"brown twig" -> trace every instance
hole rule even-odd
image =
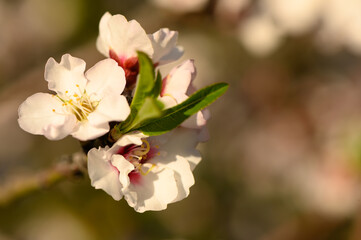
[[[0,184],[0,206],[7,205],[15,200],[27,195],[31,193],[42,189],[47,188],[55,184],[64,179],[71,178],[76,176],[83,175],[86,170],[86,157],[84,153],[76,153],[71,155],[62,157],[60,162],[54,166],[50,168],[29,176],[23,176],[11,179],[9,179],[2,184]]]

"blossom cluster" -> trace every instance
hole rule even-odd
[[[169,204],[180,200],[188,196],[190,188],[194,183],[192,171],[202,158],[196,148],[198,143],[208,139],[206,124],[209,114],[204,108],[227,90],[227,84],[215,84],[200,90],[196,91],[192,83],[196,75],[196,69],[193,60],[187,60],[172,70],[169,74],[162,78],[157,68],[161,65],[176,61],[183,55],[183,48],[177,45],[178,32],[163,28],[152,34],[147,34],[138,22],[134,20],[128,21],[124,16],[105,13],[100,21],[96,48],[107,58],[100,61],[85,72],[86,66],[85,61],[67,54],[63,55],[59,63],[52,58],[47,61],[44,76],[52,93],[37,93],[27,98],[20,106],[18,123],[22,129],[32,134],[43,135],[50,140],[58,140],[70,135],[82,142],[82,146],[91,146],[84,149],[88,157],[88,171],[92,186],[103,190],[117,200],[124,197],[130,206],[140,213],[149,210],[163,210]]]

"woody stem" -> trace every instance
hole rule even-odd
[[[86,156],[82,153],[76,153],[69,156],[63,156],[59,163],[47,169],[37,173],[26,176],[16,177],[11,177],[2,183],[0,185],[0,207],[5,206],[10,203],[28,195],[32,193],[51,186],[65,179],[72,178],[78,176],[82,176],[86,170]]]

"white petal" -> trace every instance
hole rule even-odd
[[[168,54],[164,55],[159,61],[159,65],[162,65],[170,63],[175,61],[179,59],[183,56],[184,52],[184,51],[183,47],[177,46],[171,49]]]
[[[112,165],[116,167],[117,168],[119,173],[118,180],[120,182],[121,186],[121,191],[129,187],[130,181],[128,174],[135,169],[134,165],[132,164],[122,156],[121,155],[113,154],[111,160]]]
[[[114,154],[118,151],[120,147],[123,147],[131,144],[140,145],[142,144],[142,138],[148,137],[147,136],[140,132],[133,132],[122,136],[112,147],[109,151]]]
[[[172,156],[177,156],[177,155],[181,156],[186,159],[189,163],[192,170],[194,169],[197,164],[201,161],[201,156],[199,152],[196,148],[198,144],[199,140],[198,138],[199,130],[190,129],[184,128],[177,128],[166,134],[154,137],[150,137],[149,140],[151,142],[155,142],[159,143],[161,151],[164,151],[172,160]]]
[[[45,68],[45,80],[48,81],[48,88],[58,93],[61,97],[73,95],[75,92],[80,96],[83,91],[87,81],[84,75],[86,64],[82,59],[73,57],[68,54],[62,56],[60,63],[58,63],[51,57],[47,62]]]
[[[161,210],[166,209],[168,203],[170,203],[176,198],[178,194],[178,190],[173,170],[169,169],[160,168],[156,166],[149,173],[145,175],[141,175],[142,181],[138,184],[130,184],[128,189],[124,193],[124,197],[130,206],[134,208],[137,212],[142,212],[150,210],[157,211]],[[143,171],[147,171],[152,165],[147,163],[142,165]]]
[[[197,113],[191,116],[181,124],[182,127],[195,129],[200,128],[206,125],[207,121],[202,111],[198,111]]]
[[[108,24],[109,19],[113,16],[108,12],[106,12],[102,17],[99,24],[99,35],[96,42],[96,46],[99,52],[106,56],[107,57],[109,57],[109,51],[111,48],[111,44],[110,46],[111,40],[111,32],[109,31]]]
[[[126,83],[124,70],[120,67],[118,65],[114,60],[110,59],[106,59],[99,62],[87,71],[85,75],[88,81],[86,88],[86,90],[89,95],[94,94],[98,96],[102,97],[110,92],[115,92],[113,93],[121,94],[123,91]]]
[[[92,148],[88,153],[88,171],[91,182],[91,185],[97,189],[101,189],[110,195],[116,200],[120,200],[122,198],[121,189],[121,185],[118,179],[118,172],[116,168],[111,165],[109,157],[107,153],[108,148],[98,148],[100,149]]]
[[[85,141],[94,139],[103,135],[109,131],[109,127],[110,128],[108,123],[105,123],[97,125],[93,125],[88,121],[81,121],[83,122],[78,122],[78,129],[72,133],[71,134],[73,137],[81,141]]]
[[[187,92],[188,89],[196,74],[196,71],[193,60],[188,60],[183,63],[172,70],[165,80],[163,80],[163,84],[162,89],[161,96],[168,94],[173,96],[179,103],[184,100],[184,96]]]
[[[181,200],[185,198],[189,195],[189,188],[194,185],[195,182],[190,165],[186,158],[182,157],[183,156],[177,155],[168,154],[164,157],[162,156],[156,157],[150,160],[149,163],[157,164],[157,166],[160,166],[166,169],[172,169],[174,172],[175,181],[177,185],[177,191],[178,193],[176,198],[171,201],[176,202]],[[191,159],[194,160],[194,158]]]
[[[168,63],[174,61],[178,60],[183,54],[183,52],[184,52],[182,48],[176,46],[178,38],[178,32],[174,31],[170,31],[170,30],[166,28],[162,28],[156,32],[148,35],[152,43],[152,44],[154,51],[153,58],[152,58],[154,63],[158,63],[159,65]]]
[[[98,106],[96,107],[95,111],[89,114],[88,119],[89,123],[94,126],[104,124],[113,121],[121,121],[125,120],[128,116],[130,112],[130,108],[126,99],[124,96],[117,94],[111,93],[107,95],[100,101]]]
[[[109,50],[113,49],[116,53],[121,59],[126,59],[137,55],[136,51],[142,51],[146,53],[151,56],[153,54],[153,50],[152,45],[147,35],[144,30],[137,21],[133,20],[129,21],[123,16],[118,14],[110,17],[107,13],[106,15],[104,15],[100,24],[100,34],[97,43],[98,48],[101,52],[107,56],[109,56]],[[109,49],[106,49],[108,45]]]
[[[62,106],[62,102],[55,96],[50,94],[44,93],[38,93],[31,96],[24,101],[20,106],[18,111],[19,115],[19,119],[18,120],[20,127],[24,130],[33,134],[42,135],[46,137],[51,140],[57,140],[61,139],[70,134],[73,130],[76,124],[76,119],[74,115],[69,113],[65,112]]]
[[[195,149],[191,150],[188,150],[188,154],[185,156],[187,157],[185,157],[189,164],[191,171],[193,171],[198,164],[199,164],[202,159],[201,155],[199,151]]]

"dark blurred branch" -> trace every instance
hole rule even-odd
[[[80,152],[71,155],[63,156],[60,162],[54,166],[50,168],[29,176],[23,176],[15,178],[9,178],[4,182],[0,184],[0,206],[3,206],[29,194],[42,189],[47,188],[57,183],[62,180],[75,177],[84,175],[86,171],[86,157],[84,153]]]

